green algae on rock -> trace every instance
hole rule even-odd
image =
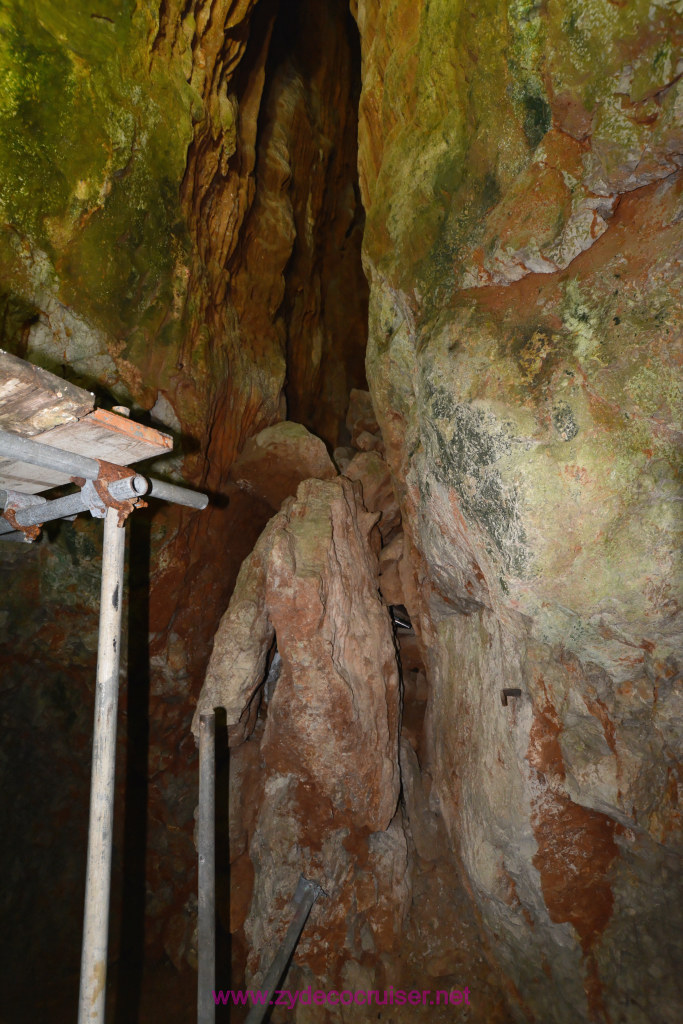
[[[597,0],[486,3],[475,8],[450,0],[411,4],[410,32],[396,36],[408,5],[357,5],[366,69],[360,128],[361,182],[368,211],[363,259],[371,282],[368,380],[398,493],[418,589],[406,600],[423,634],[431,696],[427,719],[435,786],[453,844],[458,846],[499,961],[516,986],[519,1019],[665,1021],[676,1015],[675,984],[654,991],[632,937],[629,904],[637,905],[653,969],[671,977],[676,925],[658,926],[643,904],[664,899],[670,883],[665,863],[681,826],[666,783],[681,745],[661,745],[679,716],[671,687],[683,655],[678,617],[681,526],[676,499],[680,476],[680,293],[681,191],[680,77],[668,54],[681,36],[680,4]],[[559,864],[575,865],[582,878],[575,908],[568,914]],[[522,690],[514,709],[500,711],[500,687]],[[630,967],[622,983],[610,965],[617,947]],[[401,83],[387,73],[412,61],[417,69]],[[636,986],[645,995],[641,1013],[628,1003]],[[668,829],[663,858],[652,852]],[[654,699],[658,723],[645,721]],[[645,702],[636,717],[628,699]],[[658,780],[645,796],[643,779]]]
[[[97,3],[61,4],[14,3],[3,17],[0,167],[3,185],[0,194],[3,217],[31,249],[45,252],[59,280],[59,298],[112,334],[129,331],[146,319],[160,323],[171,298],[174,265],[182,258],[188,243],[178,196],[192,134],[190,112],[192,97],[184,78],[171,68],[149,70],[151,10],[120,1],[103,16]]]

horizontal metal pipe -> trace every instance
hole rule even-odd
[[[148,492],[149,488],[149,484],[146,478],[139,474],[123,478],[113,481],[108,484],[108,490],[111,496],[117,500],[125,500],[141,496]]]
[[[97,479],[100,472],[100,465],[97,460],[72,453],[28,439],[0,429],[0,456],[62,472],[71,477],[83,477],[87,479]],[[201,510],[207,507],[209,499],[206,495],[181,487],[151,478],[147,478],[149,482],[148,492],[151,496],[177,504]]]
[[[25,541],[31,543],[21,531],[15,531],[10,528],[8,531],[3,531],[0,527],[0,540],[7,541],[21,542]]]
[[[3,510],[10,506],[14,508],[17,512],[32,506],[44,508],[47,504],[46,499],[40,496],[0,488],[0,505]],[[13,534],[17,532],[19,536],[23,536],[22,531],[15,531],[14,526],[4,518],[0,518],[0,536]]]
[[[207,507],[209,500],[207,495],[148,477],[150,486],[149,491],[150,496],[185,506],[201,510]]]
[[[19,526],[31,526],[75,515],[88,509],[89,505],[82,492],[78,491],[54,500],[45,502],[32,495],[25,496],[36,499],[33,503],[16,511],[15,517]],[[114,499],[121,501],[132,499],[146,493],[148,486],[147,480],[140,474],[111,482],[108,486],[109,492]],[[6,522],[0,522],[0,534],[12,531],[12,526]],[[6,504],[8,492],[0,488],[0,503]]]
[[[15,518],[19,526],[36,526],[40,523],[50,522],[54,519],[65,519],[80,512],[86,512],[90,507],[81,490],[77,490],[71,495],[67,495],[50,502],[42,501],[32,494],[25,497],[35,499],[32,504],[16,511]],[[134,476],[127,476],[119,480],[113,480],[108,486],[109,492],[113,498],[120,502],[127,501],[145,494],[148,486],[147,481],[139,473]],[[10,523],[5,520],[0,522],[0,536],[14,531]],[[0,486],[0,503],[4,508],[7,502],[8,494],[4,488]]]
[[[73,453],[25,438],[11,432],[0,430],[0,457],[8,458],[33,465],[62,472],[68,476],[84,477],[88,479],[96,479],[101,469],[97,460]]]
[[[31,526],[77,514],[83,511],[88,507],[79,491],[43,504],[35,504],[17,511],[15,515],[17,523],[21,526]]]

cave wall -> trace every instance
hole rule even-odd
[[[0,12],[0,218],[3,244],[0,259],[1,347],[95,391],[103,404],[122,403],[138,418],[172,432],[176,455],[157,472],[209,491],[213,503],[202,515],[161,506],[139,514],[130,529],[128,665],[121,700],[112,955],[128,975],[118,1016],[134,1012],[142,955],[169,960],[180,970],[193,965],[196,755],[189,724],[214,634],[240,566],[273,510],[229,481],[229,469],[249,435],[293,412],[334,446],[343,427],[349,387],[363,385],[368,291],[360,263],[363,212],[358,195],[356,159],[359,54],[347,5],[215,0],[101,4],[10,2]],[[13,582],[0,595],[2,684],[6,700],[3,800],[12,839],[3,852],[4,909],[15,952],[4,959],[12,999],[25,1011],[27,974],[51,957],[56,986],[31,998],[52,999],[51,1019],[57,1019],[62,984],[73,994],[79,954],[97,620],[100,532],[97,524],[82,519],[55,529],[29,550],[3,546],[0,557]]]
[[[402,802],[311,854],[343,894],[333,931],[326,931],[322,909],[303,951],[302,983],[325,976],[352,986],[424,980],[478,981],[480,1020],[505,1020],[496,985],[473,971],[472,950],[482,948],[509,984],[510,1010],[521,1020],[674,1021],[676,986],[675,851],[679,833],[676,451],[680,412],[680,5],[664,0],[351,0],[361,42],[362,91],[346,3],[210,0],[4,5],[0,25],[1,344],[174,432],[179,457],[173,465],[191,483],[211,491],[207,513],[160,509],[133,521],[128,687],[123,690],[114,902],[135,912],[115,925],[114,958],[122,947],[124,1019],[137,998],[135,966],[125,956],[193,964],[195,747],[188,728],[216,629],[242,563],[274,509],[231,481],[230,470],[248,438],[289,414],[333,446],[350,440],[344,426],[348,390],[363,386],[368,287],[358,265],[364,223],[354,168],[358,138],[360,187],[366,218],[362,260],[370,284],[368,380],[383,438],[360,429],[356,447],[376,448],[385,509],[390,491],[381,459],[387,457],[405,535],[387,532],[379,559],[386,603],[406,603],[419,639],[403,649]],[[8,829],[17,839],[3,851],[4,917],[16,954],[3,959],[20,1011],[26,1012],[27,977],[49,957],[59,984],[77,971],[98,586],[98,527],[82,519],[26,551],[0,549],[12,585],[1,593],[4,793]],[[260,819],[237,805],[234,931],[271,944],[261,904],[251,907],[254,874],[280,877],[271,923],[280,923],[298,862],[285,862],[283,876],[272,857],[288,841],[312,845],[299,790],[271,722],[287,719],[287,700],[254,724],[230,783],[237,802],[264,785],[262,742],[271,790]],[[461,858],[483,931],[481,936],[450,856]]]
[[[681,952],[674,865],[680,848],[680,682],[678,458],[680,431],[681,68],[676,55],[681,36],[680,4],[488,0],[473,6],[450,0],[382,3],[353,3],[361,35],[360,178],[367,219],[362,258],[371,285],[367,375],[408,537],[406,602],[421,639],[430,684],[425,755],[452,844],[459,849],[495,955],[517,991],[511,1003],[521,1020],[672,1022],[681,1010],[675,963]],[[520,690],[503,705],[503,688]]]
[[[241,568],[230,602],[218,628],[192,728],[197,734],[200,715],[216,709],[230,752],[220,760],[218,814],[220,914],[231,937],[232,988],[259,988],[292,919],[291,900],[301,873],[322,888],[281,987],[304,996],[287,1009],[273,1007],[273,1022],[365,1021],[388,1011],[396,1024],[415,1020],[415,999],[429,1007],[430,1019],[445,1023],[473,992],[467,1019],[485,1024],[510,1024],[505,978],[500,975],[463,880],[458,850],[449,839],[436,804],[424,726],[428,686],[422,657],[403,604],[411,587],[406,538],[369,392],[353,390],[346,423],[352,444],[335,449],[335,467],[321,442],[299,425],[283,423],[265,429],[250,440],[233,468],[241,485],[267,498],[275,513]],[[305,999],[311,990],[330,993],[328,1006]]]

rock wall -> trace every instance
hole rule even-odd
[[[212,506],[201,515],[158,507],[131,523],[128,687],[122,689],[111,977],[121,971],[119,1019],[131,1019],[140,997],[141,963],[170,962],[180,971],[193,966],[196,754],[189,724],[216,628],[240,566],[273,511],[264,500],[239,489],[228,473],[248,437],[293,410],[332,446],[340,439],[350,387],[363,385],[368,291],[359,260],[363,221],[355,170],[359,69],[358,39],[346,4],[241,0],[96,4],[11,1],[0,11],[0,346],[95,391],[104,404],[115,401],[174,434],[176,457],[158,472],[210,491]],[[3,851],[3,912],[13,947],[5,958],[8,1012],[71,1019],[78,970],[98,597],[100,529],[83,519],[57,530],[26,552],[5,544],[0,555],[13,584],[0,595],[2,683],[6,706],[4,806],[12,843]],[[48,994],[27,981],[48,958],[54,963],[54,985]],[[182,998],[159,986],[169,1012],[179,1012]]]
[[[674,1022],[682,1006],[675,967],[681,935],[674,880],[680,841],[680,627],[677,620],[680,564],[677,459],[680,425],[681,66],[676,63],[681,30],[680,7],[672,3],[552,2],[431,2],[379,4],[361,0],[354,7],[361,35],[360,177],[367,218],[363,260],[371,285],[368,378],[402,512],[406,539],[401,563],[405,602],[419,636],[429,685],[424,754],[453,847],[459,849],[495,955],[517,991],[511,1004],[520,1020]]]
[[[324,979],[350,988],[472,986],[474,1020],[504,1022],[501,986],[517,1019],[671,1024],[681,1014],[676,982],[679,746],[678,507],[681,126],[680,5],[670,0],[481,0],[352,0],[362,54],[344,1],[223,0],[61,3],[11,0],[0,13],[0,344],[171,430],[177,439],[174,469],[215,499],[202,516],[165,508],[138,518],[131,531],[129,686],[122,694],[121,777],[115,863],[113,955],[119,975],[117,1017],[131,1019],[140,1002],[142,952],[181,971],[193,963],[195,750],[188,725],[215,634],[241,564],[282,499],[270,474],[254,477],[248,439],[289,415],[333,447],[344,482],[329,463],[275,519],[244,571],[253,572],[263,547],[307,628],[308,649],[327,686],[303,695],[343,709],[347,732],[327,734],[295,686],[303,661],[290,612],[265,585],[249,687],[262,685],[272,630],[283,637],[283,675],[260,717],[252,701],[230,758],[233,963],[255,978],[276,940],[302,851],[334,892],[335,917],[318,907],[291,988]],[[85,824],[97,602],[98,530],[82,519],[28,551],[0,550],[12,583],[0,595],[5,711],[3,816],[14,839],[2,860],[7,1015],[69,1020],[77,971]],[[334,622],[315,603],[334,588],[335,529],[371,629],[354,648],[342,587]],[[405,605],[413,628],[399,631],[403,694],[400,737],[388,615],[375,596],[379,585],[387,605]],[[350,389],[363,387],[368,291],[358,260],[365,215],[364,264],[370,287],[368,374],[372,403],[357,390],[348,430],[343,421]],[[315,845],[305,778],[322,773],[330,788],[313,803],[328,844]],[[148,1016],[191,1013],[165,976]],[[48,992],[32,983],[49,957],[55,978]],[[368,692],[347,665],[374,665]],[[288,737],[311,734],[294,766]],[[354,782],[346,802],[338,767],[348,764]],[[318,644],[317,608],[332,650]],[[366,511],[383,512],[377,537]],[[358,132],[361,206],[354,168]]]
[[[424,665],[404,607],[405,535],[368,392],[353,391],[348,420],[349,435],[371,451],[345,446],[334,451],[345,472],[311,458],[316,439],[291,423],[269,427],[253,438],[236,464],[242,487],[258,488],[277,458],[278,509],[242,566],[231,600],[218,628],[193,727],[198,732],[198,715],[216,709],[220,737],[224,710],[230,751],[219,777],[217,807],[228,807],[228,819],[217,816],[226,854],[220,864],[222,921],[231,935],[232,988],[260,986],[292,917],[290,901],[301,873],[323,887],[281,989],[341,991],[337,1006],[297,1002],[289,1012],[274,1008],[273,1020],[363,1022],[392,1004],[391,988],[424,1000],[431,1020],[452,1020],[451,990],[456,988],[461,1002],[477,991],[467,1019],[494,1024],[508,1023],[503,987],[486,960],[487,944],[479,929],[441,818],[431,801],[432,777],[427,765],[423,723],[427,704]],[[390,1011],[397,1024],[414,1020],[415,1007],[402,998]],[[317,477],[300,481],[302,465],[315,470]]]

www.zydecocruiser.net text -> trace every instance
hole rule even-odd
[[[307,989],[290,991],[277,989],[271,993],[260,990],[218,990],[213,993],[215,1005],[259,1005],[282,1006],[291,1010],[298,1004],[303,1005],[333,1006],[338,1005],[399,1006],[403,1005],[424,1006],[449,1005],[453,1007],[471,1005],[469,988],[444,990],[404,990],[391,988],[384,990],[331,991]]]

